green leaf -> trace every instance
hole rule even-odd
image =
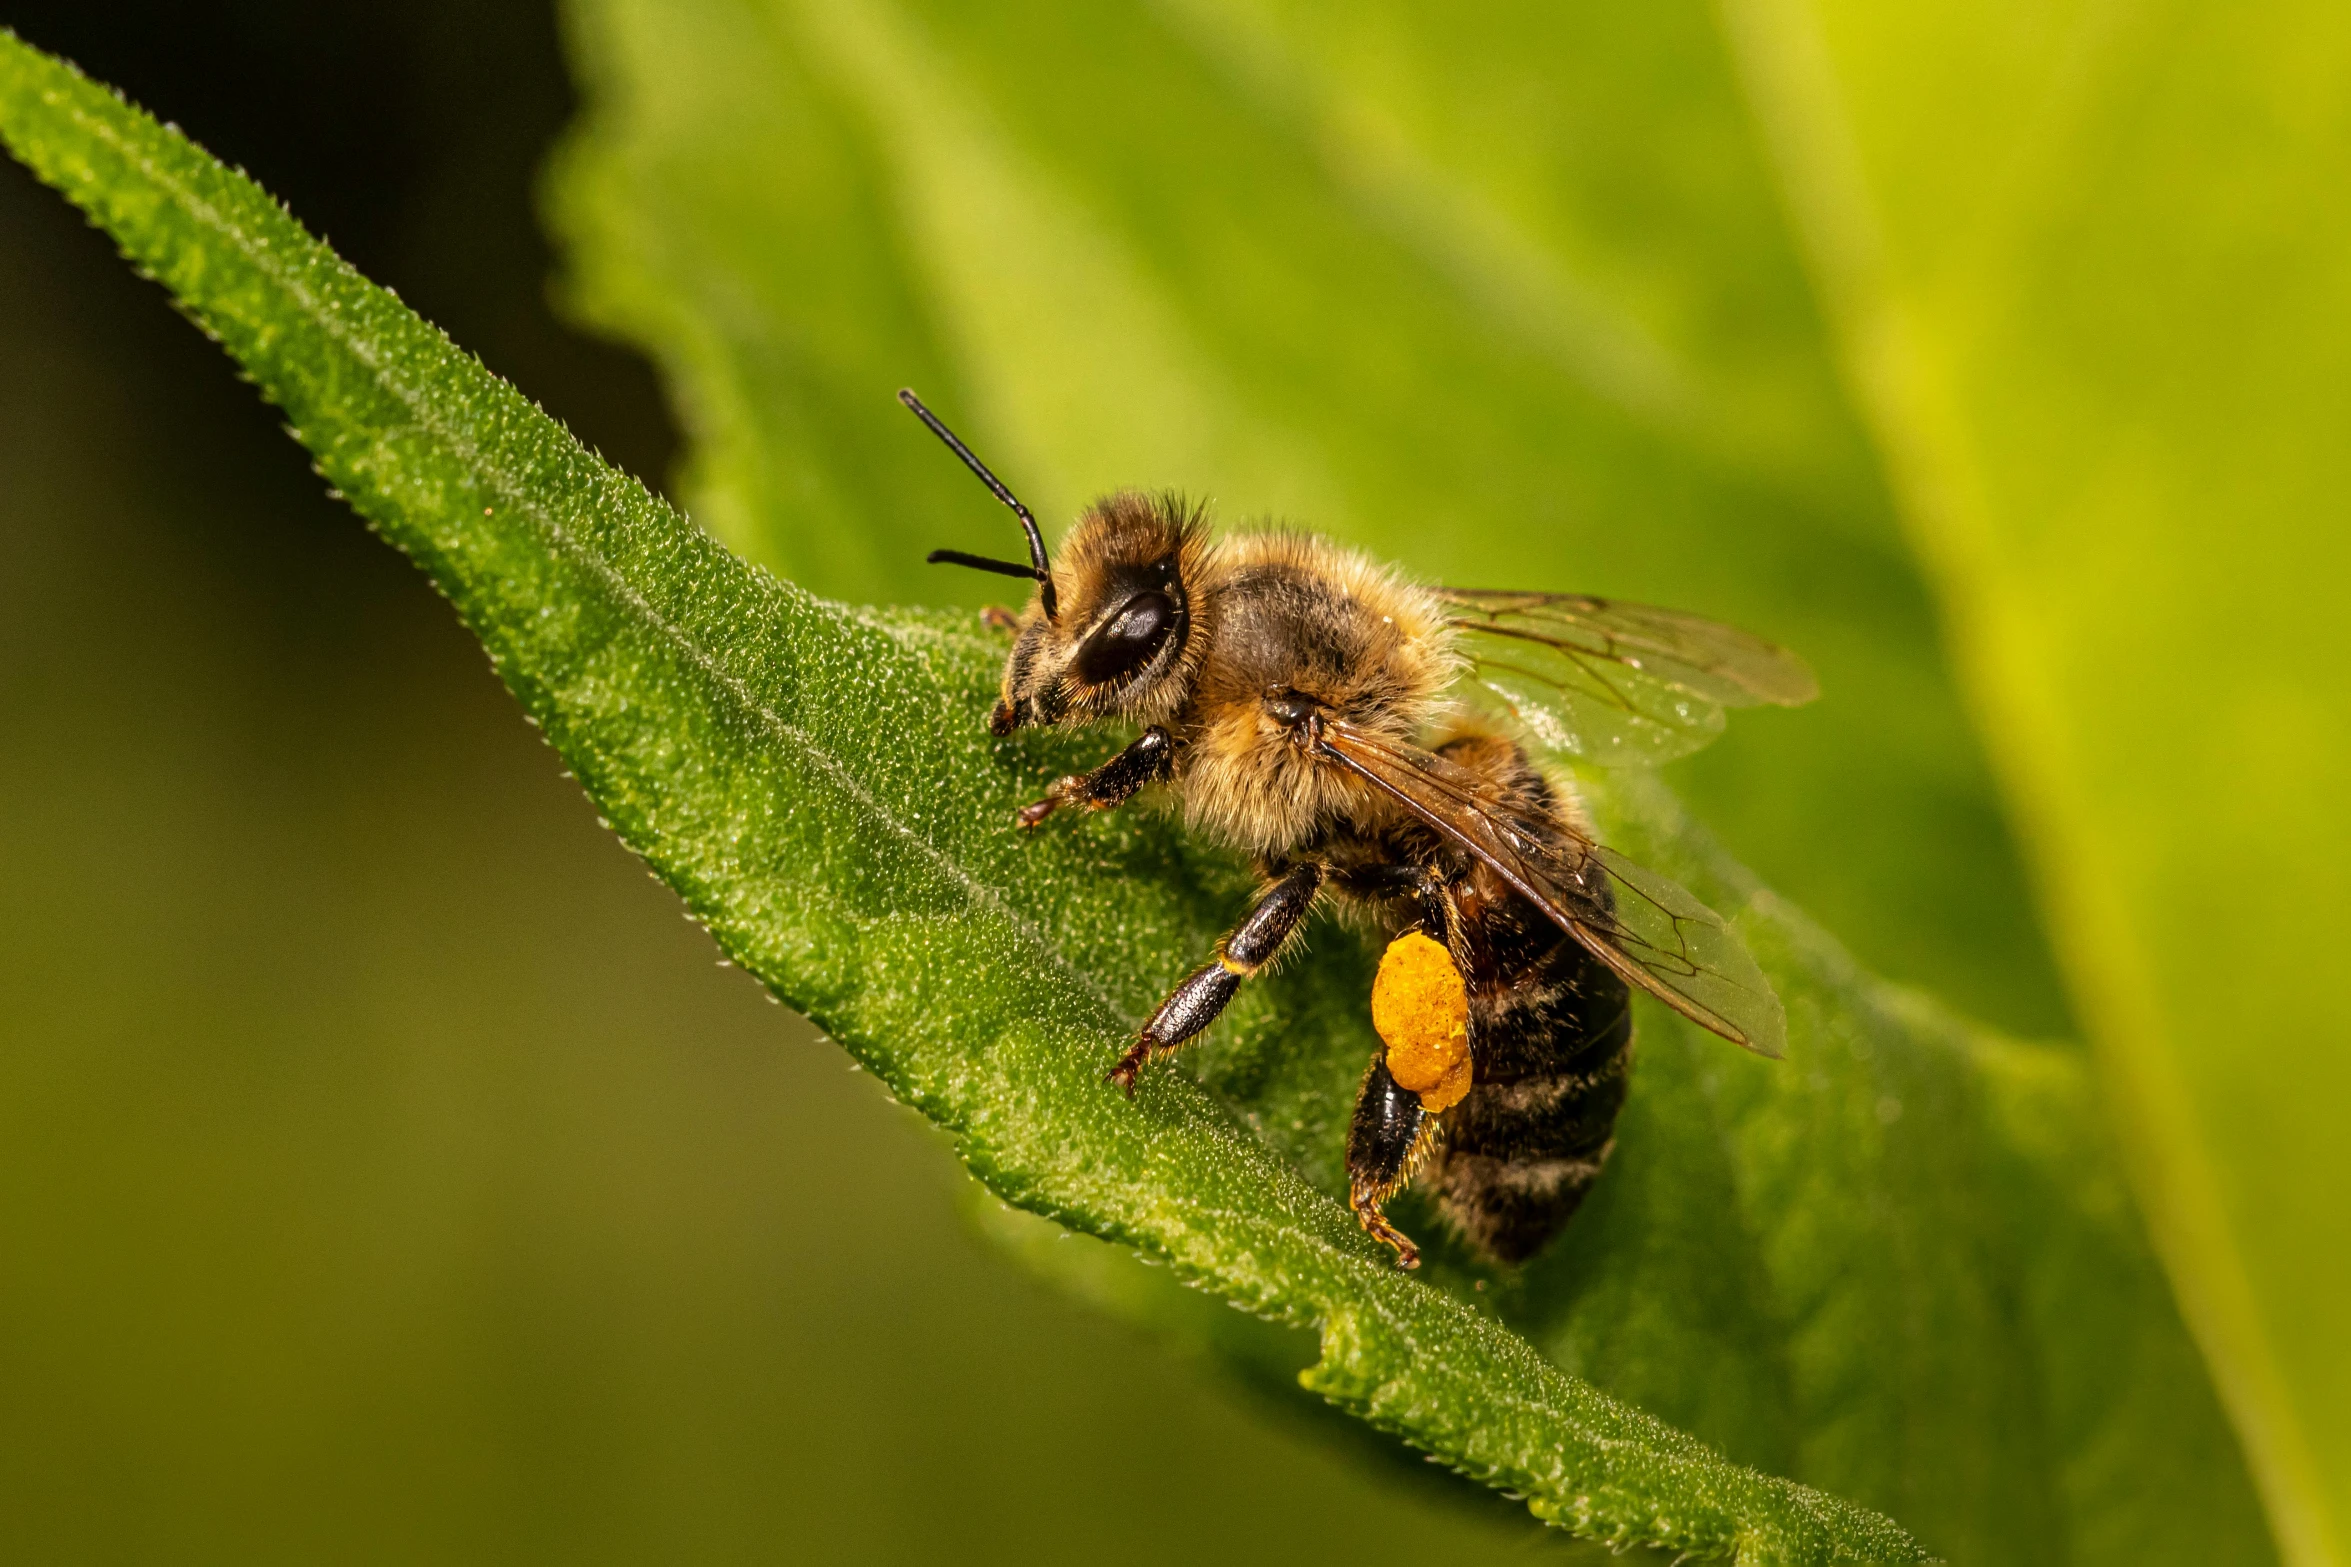
[[[1071,747],[996,748],[972,721],[1001,650],[955,617],[878,616],[829,605],[741,564],[636,484],[599,463],[514,392],[318,244],[253,185],[58,62],[0,34],[0,128],[13,152],[93,215],[254,377],[356,508],[431,574],[613,823],[744,965],[847,1042],[903,1098],[957,1133],[964,1158],[1001,1195],[1095,1233],[1140,1245],[1246,1308],[1321,1331],[1316,1390],[1590,1537],[1763,1562],[1917,1560],[1918,1549],[1889,1521],[1816,1491],[1744,1469],[1556,1368],[1492,1318],[1389,1267],[1348,1217],[1192,1081],[1157,1073],[1133,1108],[1100,1080],[1134,1010],[1206,936],[1236,868],[1197,856],[1163,822],[1141,817],[1036,851],[1005,827],[1012,802]],[[1336,1025],[1337,1008],[1303,1006],[1299,1017]]]
[[[1817,657],[1829,696],[1816,711],[1744,722],[1678,776],[1723,834],[1887,966],[2030,1030],[2057,1030],[2060,1007],[1913,570],[1852,414],[1712,11],[1697,5],[1601,8],[1175,3],[1147,9],[575,0],[573,33],[592,112],[551,186],[582,309],[662,358],[697,443],[687,493],[737,546],[849,592],[983,596],[984,581],[915,576],[925,547],[1006,548],[1004,516],[878,392],[908,379],[932,393],[1048,514],[1106,483],[1184,481],[1248,512],[1271,507],[1458,579],[1607,589],[1712,610],[1772,631]],[[1960,1561],[2266,1561],[2270,1551],[2238,1454],[2138,1235],[2079,1062],[1964,1035],[1826,959],[1828,1052],[1783,1075],[1651,1034],[1611,1175],[1556,1257],[1523,1282],[1506,1312],[1563,1362],[1747,1460],[1866,1498]],[[1329,1189],[1351,1062],[1289,1091],[1262,1020],[1200,1050],[1196,1069]],[[1903,1111],[1901,1147],[1848,1150],[1893,1094],[1840,1052],[1888,1028],[1883,1058],[1932,1060],[1946,1119]]]
[[[1275,515],[1346,537],[1441,581],[1601,592],[1710,613],[1804,650],[1829,700],[1732,731],[1673,775],[1741,857],[1858,946],[1867,962],[2031,1038],[2072,1032],[1988,775],[1945,671],[1929,603],[1836,370],[1708,6],[1689,0],[1639,6],[1175,3],[1135,6],[575,0],[568,9],[590,112],[550,188],[579,306],[662,363],[694,445],[681,494],[721,539],[817,590],[860,600],[979,602],[1002,585],[920,564],[930,547],[1005,548],[1005,518],[884,394],[909,383],[943,409],[1047,518],[1115,485],[1179,486],[1215,497],[1227,519]]]
[[[1334,929],[1318,934],[1319,959],[1257,989],[1187,1074],[1155,1073],[1134,1109],[1098,1081],[1133,1019],[1207,946],[1245,884],[1239,868],[1149,814],[1125,813],[1023,843],[1005,825],[1012,805],[1097,744],[1043,736],[993,746],[977,726],[1002,648],[959,617],[864,613],[817,601],[744,565],[576,445],[437,334],[339,264],[248,184],[69,72],[9,39],[0,49],[0,125],[15,152],[91,211],[252,372],[356,506],[431,572],[612,821],[741,962],[840,1038],[904,1098],[955,1132],[966,1160],[1004,1198],[1140,1249],[1241,1306],[1321,1332],[1314,1390],[1590,1536],[1757,1561],[1916,1560],[1908,1535],[1857,1506],[1738,1466],[1568,1373],[1579,1369],[1757,1465],[1840,1480],[1911,1517],[1952,1560],[2244,1560],[2248,1505],[2234,1454],[2112,1179],[2070,1054],[1993,1042],[1877,981],[1731,862],[1655,787],[1625,781],[1598,800],[1613,838],[1733,912],[1790,1003],[1790,1060],[1757,1062],[1646,1011],[1642,1070],[1609,1180],[1562,1247],[1518,1278],[1484,1275],[1440,1252],[1434,1286],[1393,1273],[1332,1197],[1340,1122],[1370,1044],[1360,1019],[1367,955]]]
[[[2351,449],[2343,437],[2351,323],[2345,190],[2351,188],[2350,35],[2339,7],[2302,3],[2206,7],[1867,5],[1758,0],[1730,12],[1850,366],[1899,476],[1910,527],[1948,605],[1962,666],[2023,823],[2155,1235],[2246,1444],[2287,1559],[2307,1565],[2351,1560],[2351,1212],[2340,1108],[2351,1095],[2337,956],[2351,938],[2351,843],[2340,822],[2351,774],[2351,627],[2341,610]]]

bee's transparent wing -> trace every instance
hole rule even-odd
[[[1371,733],[1341,720],[1323,720],[1315,740],[1316,748],[1465,852],[1482,861],[1625,980],[1653,995],[1702,1026],[1758,1053],[1776,1057],[1784,1051],[1785,1015],[1776,994],[1754,960],[1718,915],[1684,889],[1604,848],[1551,815],[1534,820],[1468,770],[1424,749]]]
[[[1564,757],[1607,765],[1662,763],[1701,748],[1722,731],[1725,707],[1808,703],[1819,690],[1811,670],[1798,656],[1743,631],[1682,612],[1579,595],[1497,592],[1437,588],[1468,666],[1458,692],[1473,705],[1506,716],[1536,745]]]

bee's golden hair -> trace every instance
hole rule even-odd
[[[1204,582],[1196,598],[1213,616],[1188,705],[1185,807],[1193,823],[1255,854],[1284,853],[1333,814],[1361,818],[1383,814],[1354,778],[1308,760],[1263,705],[1269,687],[1299,690],[1361,726],[1400,739],[1413,739],[1437,717],[1460,663],[1443,613],[1431,596],[1386,565],[1312,535],[1274,529],[1228,535],[1206,553]]]
[[[1270,691],[1299,691],[1365,728],[1409,741],[1434,719],[1460,666],[1444,613],[1432,596],[1387,565],[1308,533],[1275,528],[1211,535],[1201,509],[1174,496],[1125,491],[1103,498],[1083,514],[1057,549],[1053,570],[1059,613],[1049,621],[1037,596],[1023,613],[1005,676],[999,720],[1005,724],[1116,719],[1167,726],[1183,748],[1177,779],[1192,823],[1256,855],[1287,853],[1335,815],[1368,819],[1385,813],[1355,779],[1307,759],[1263,705]],[[1137,569],[1172,562],[1189,620],[1183,648],[1146,677],[1114,690],[1089,689],[1070,675],[1078,647],[1121,603]]]

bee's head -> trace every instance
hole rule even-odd
[[[989,718],[990,730],[1003,735],[1018,727],[1121,717],[1147,723],[1165,720],[1184,705],[1198,661],[1194,653],[1194,607],[1191,590],[1204,545],[1198,512],[1175,497],[1122,492],[1099,501],[1084,514],[1063,543],[1061,557],[1020,618],[999,701]]]
[[[956,564],[1035,581],[1037,588],[1020,619],[1000,698],[989,718],[990,731],[1002,736],[1019,727],[1122,717],[1150,723],[1170,716],[1182,706],[1199,659],[1190,655],[1194,617],[1188,581],[1196,581],[1204,541],[1197,511],[1175,497],[1119,492],[1089,508],[1064,542],[1062,565],[1053,567],[1032,514],[911,391],[902,390],[898,397],[989,486],[1022,522],[1030,558],[1027,565],[943,549],[931,552],[930,562]]]

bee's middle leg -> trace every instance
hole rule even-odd
[[[1243,979],[1269,964],[1303,920],[1325,880],[1326,871],[1319,864],[1299,864],[1269,885],[1249,915],[1220,944],[1216,960],[1198,969],[1173,990],[1144,1027],[1136,1042],[1108,1075],[1108,1080],[1132,1094],[1138,1072],[1151,1057],[1171,1051],[1201,1032],[1218,1017],[1237,992]]]

